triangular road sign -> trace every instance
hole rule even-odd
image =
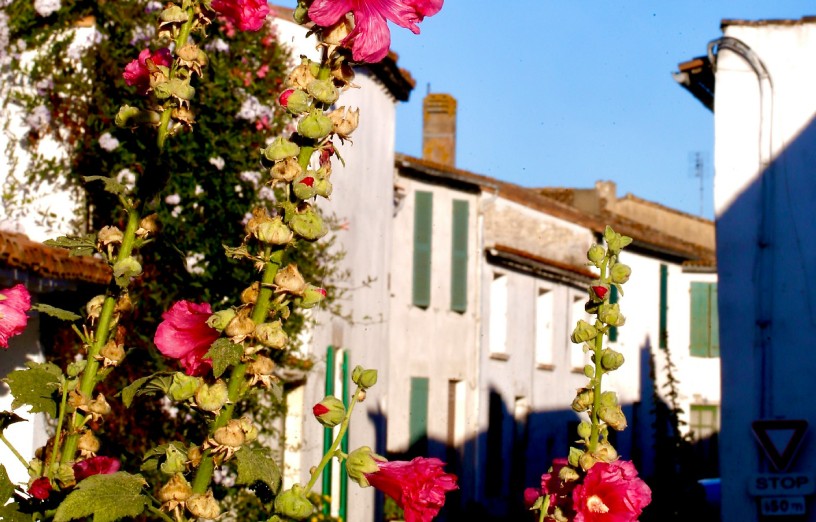
[[[807,420],[798,420],[786,419],[780,420],[771,419],[767,420],[759,420],[752,422],[752,430],[761,447],[775,469],[780,472],[785,472],[789,467],[802,441],[807,430],[808,424]]]

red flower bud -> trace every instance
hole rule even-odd
[[[31,485],[28,490],[28,493],[35,498],[41,500],[45,500],[49,498],[50,494],[53,489],[49,480],[47,477],[39,477],[33,481]]]
[[[292,94],[294,91],[294,89],[287,89],[280,94],[279,98],[279,102],[282,107],[287,107],[289,98]]]
[[[313,187],[315,181],[313,177],[309,176],[303,178],[300,182],[301,183],[307,186],[312,187]]]
[[[608,288],[603,286],[598,285],[596,286],[592,286],[591,288],[592,290],[599,299],[604,299],[607,294],[610,290]]]
[[[317,417],[324,414],[329,412],[329,409],[324,405],[320,403],[318,403],[313,406],[313,414]]]

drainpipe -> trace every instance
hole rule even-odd
[[[740,40],[732,37],[723,37],[709,43],[708,48],[709,59],[716,72],[718,54],[723,50],[731,51],[742,58],[751,68],[757,77],[760,96],[759,146],[760,190],[761,205],[758,244],[758,254],[754,268],[758,283],[754,286],[755,314],[755,329],[754,348],[759,351],[759,368],[760,418],[773,418],[773,384],[772,361],[768,351],[772,349],[771,341],[773,302],[775,283],[774,256],[772,241],[774,226],[774,198],[775,186],[772,160],[773,148],[773,84],[770,74],[762,61],[750,47]]]

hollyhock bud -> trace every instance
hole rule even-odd
[[[584,366],[583,372],[586,377],[590,379],[594,378],[595,374],[595,370],[594,366],[588,364]]]
[[[306,89],[308,93],[318,101],[328,105],[335,103],[339,97],[339,92],[331,80],[323,80],[317,79],[312,81],[308,84]]]
[[[585,452],[580,456],[578,460],[578,464],[585,472],[594,466],[598,460],[596,457],[587,452]]]
[[[366,477],[369,474],[379,471],[379,467],[378,462],[385,462],[386,459],[374,453],[370,447],[364,446],[351,452],[346,459],[346,469],[348,476],[362,487],[367,487],[370,485]]]
[[[590,287],[592,294],[600,300],[604,300],[609,292],[609,288],[605,286],[601,285],[595,285]]]
[[[103,394],[99,393],[95,399],[89,402],[88,407],[88,412],[94,415],[101,416],[107,415],[112,410],[109,404],[106,400]]]
[[[161,487],[157,495],[158,500],[162,502],[163,504],[173,502],[185,502],[193,493],[192,488],[182,474],[180,473],[174,475],[165,485]]]
[[[312,97],[305,91],[301,89],[288,89],[283,91],[279,97],[279,104],[283,107],[290,113],[294,115],[299,115],[308,111],[311,106]]]
[[[279,216],[272,220],[261,224],[258,228],[257,235],[258,239],[265,243],[273,245],[285,245],[291,242],[294,236],[293,232],[282,220]]]
[[[577,430],[578,435],[581,439],[588,440],[591,434],[592,427],[590,423],[585,421],[579,423]]]
[[[284,516],[297,520],[302,520],[311,515],[314,510],[314,506],[306,497],[300,485],[296,483],[291,489],[284,491],[277,496],[274,503],[276,512]]]
[[[315,140],[319,140],[327,136],[333,129],[333,121],[321,111],[317,110],[312,110],[308,115],[304,117],[298,122],[297,129],[299,134],[307,138]]]
[[[247,304],[253,304],[257,302],[258,297],[260,290],[260,283],[256,281],[251,284],[250,286],[243,290],[240,297],[242,303]]]
[[[142,271],[142,266],[134,257],[130,256],[116,262],[113,266],[113,274],[115,278],[124,280],[141,275]],[[121,283],[120,286],[124,286]]]
[[[292,216],[288,224],[296,234],[305,240],[312,241],[319,239],[326,234],[328,230],[319,214],[310,207],[309,208]]]
[[[369,388],[374,386],[377,381],[378,374],[376,369],[365,369],[361,366],[357,365],[352,372],[352,382],[364,388]]]
[[[612,406],[617,406],[618,404],[617,394],[613,391],[606,391],[601,393],[600,402],[601,405]]]
[[[333,126],[332,128],[333,132],[342,139],[348,138],[358,126],[359,122],[359,109],[354,110],[348,109],[343,106],[331,112],[328,116],[331,121]]]
[[[275,368],[275,364],[273,360],[268,357],[261,355],[257,355],[255,359],[249,362],[246,367],[247,373],[257,375],[265,376],[272,375]]]
[[[617,460],[619,455],[617,451],[609,442],[604,440],[599,443],[594,455],[599,461],[606,462],[613,462]]]
[[[605,250],[601,245],[593,244],[588,251],[587,256],[588,260],[595,265],[599,267],[604,258],[606,254]]]
[[[228,389],[226,383],[220,379],[211,385],[204,383],[199,386],[195,393],[195,400],[198,407],[202,410],[210,412],[219,412],[223,406],[228,402]]]
[[[239,418],[238,421],[244,433],[246,438],[246,442],[251,442],[257,439],[259,433],[258,429],[247,416]]]
[[[177,372],[173,374],[173,375],[170,387],[169,386],[168,395],[175,401],[184,401],[194,396],[199,387],[203,384],[203,380],[199,377],[191,376]]]
[[[287,78],[286,83],[287,87],[306,89],[309,83],[316,79],[317,73],[311,61],[306,58],[302,58],[301,64],[295,67]]]
[[[614,304],[605,303],[598,309],[598,319],[602,322],[610,326],[615,326],[619,327],[624,325],[625,321],[625,317],[620,313],[619,304]]]
[[[292,263],[278,271],[274,279],[274,283],[277,287],[277,292],[285,292],[296,295],[302,295],[306,287],[306,283],[303,277],[300,273],[296,264]]]
[[[623,248],[632,243],[632,238],[615,232],[610,226],[606,226],[604,233],[604,238],[607,244],[609,250],[613,255],[618,255]]]
[[[277,162],[271,167],[270,174],[275,181],[280,181],[288,183],[291,182],[299,176],[303,171],[296,157],[291,157]]]
[[[21,334],[24,330],[27,324],[28,318],[26,313],[31,307],[30,294],[23,284],[18,284],[13,287],[0,291],[0,347],[8,348],[8,342],[11,337]]]
[[[294,11],[293,16],[294,21],[299,25],[306,25],[310,20],[308,17],[308,8],[303,4],[299,2],[297,6]]]
[[[205,519],[212,520],[220,516],[221,512],[218,502],[214,499],[212,490],[208,490],[206,494],[194,494],[189,497],[186,502],[186,507],[193,516]]]
[[[181,65],[189,68],[200,75],[202,67],[207,66],[208,60],[206,53],[200,49],[197,45],[188,43],[180,48],[177,53]]]
[[[321,401],[313,406],[313,414],[320,424],[328,428],[332,428],[340,424],[344,419],[346,414],[346,410],[345,406],[341,400],[333,396],[327,396]]]
[[[257,341],[267,347],[275,349],[284,349],[289,340],[288,336],[283,330],[281,320],[271,322],[259,324],[255,327],[254,334]]]
[[[628,281],[631,274],[631,268],[627,265],[621,263],[617,263],[610,269],[610,276],[613,283],[622,284],[626,283]]]
[[[221,310],[214,313],[208,318],[206,322],[208,326],[220,332],[224,330],[229,323],[236,315],[236,311],[230,307],[229,309]]]
[[[578,392],[575,398],[572,403],[572,409],[577,412],[581,412],[589,410],[592,406],[594,401],[594,391],[590,388],[581,388]]]
[[[103,366],[106,367],[117,366],[125,357],[125,351],[123,345],[115,342],[115,340],[111,340],[103,346],[97,358],[103,361]]]
[[[160,22],[162,25],[169,24],[183,23],[189,20],[189,16],[187,12],[178,5],[170,5],[161,12],[159,16]]]
[[[154,213],[142,218],[136,233],[139,237],[144,238],[151,236],[155,236],[161,229],[161,224],[158,217],[158,214]]]
[[[580,344],[594,339],[598,334],[597,329],[592,325],[583,320],[579,320],[570,338],[573,343]]]
[[[261,151],[261,152],[266,159],[270,161],[279,161],[291,157],[295,157],[299,154],[300,148],[298,145],[282,137],[277,137],[270,145]]]
[[[316,193],[314,186],[315,182],[315,177],[310,176],[307,171],[306,175],[302,175],[295,179],[292,186],[294,194],[298,199],[305,200],[314,197]]]
[[[327,294],[325,289],[309,284],[307,284],[300,302],[300,306],[305,309],[312,308],[324,300]]]
[[[566,482],[573,482],[577,481],[581,478],[577,471],[573,468],[569,466],[563,466],[558,472],[558,478]]]
[[[172,444],[166,446],[164,462],[160,466],[160,470],[164,473],[172,476],[177,473],[183,473],[186,469],[188,459],[187,454]]]
[[[579,467],[579,462],[580,458],[585,452],[577,448],[570,447],[567,461],[568,461],[569,466],[575,468]]]
[[[598,413],[599,417],[608,425],[617,431],[623,431],[627,426],[626,418],[619,405],[613,406],[608,406],[604,405],[599,408]]]
[[[245,230],[247,234],[254,237],[258,236],[260,227],[265,223],[272,221],[272,218],[264,207],[256,207],[252,209],[252,214],[245,226]]]
[[[619,368],[623,365],[624,361],[624,357],[621,353],[611,349],[606,349],[602,352],[601,363],[602,367],[607,371],[611,371],[615,370]]]
[[[28,494],[39,500],[44,500],[48,499],[53,489],[49,479],[46,477],[39,477],[34,480],[29,487]]]
[[[78,441],[77,448],[81,451],[83,455],[92,455],[99,451],[101,444],[99,440],[91,430],[85,430],[80,436]]]
[[[255,323],[249,316],[250,312],[250,308],[242,308],[228,324],[224,331],[227,336],[233,338],[243,338],[253,333],[255,329]]]
[[[316,178],[314,185],[315,194],[328,199],[331,195],[333,190],[332,184],[326,176]]]
[[[86,313],[89,319],[92,321],[98,318],[101,312],[106,296],[104,295],[97,295],[90,300],[86,305]]]
[[[122,241],[124,236],[122,231],[118,227],[112,226],[106,226],[99,230],[97,237],[97,242],[104,246],[111,244],[120,244]]]

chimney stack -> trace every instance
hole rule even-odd
[[[434,93],[426,96],[423,102],[423,159],[453,167],[455,166],[456,135],[456,120],[457,102],[455,98],[448,94]]]

